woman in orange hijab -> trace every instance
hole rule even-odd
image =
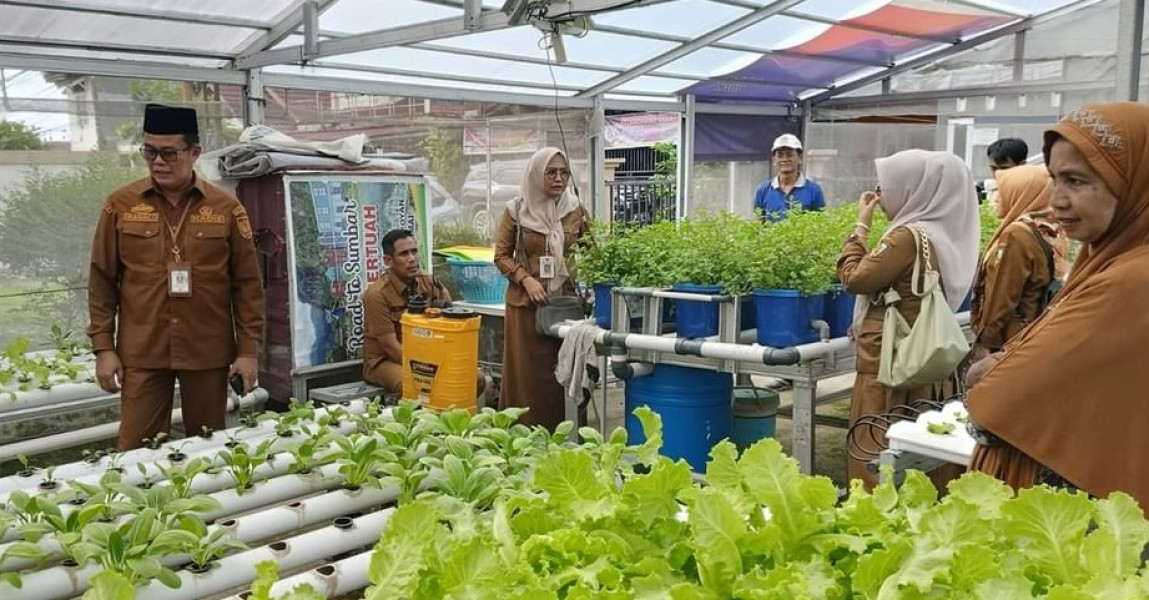
[[[987,246],[975,279],[973,301],[971,307],[971,328],[975,334],[974,361],[1000,350],[1009,339],[1035,319],[1045,307],[1046,293],[1051,282],[1057,275],[1058,250],[1064,251],[1064,236],[1058,237],[1060,227],[1048,220],[1052,180],[1046,168],[1033,165],[1025,165],[995,172],[999,191],[998,212],[1002,220]]]
[[[1149,406],[1146,389],[1149,384],[1149,369],[1144,350],[1149,328],[1149,168],[1149,105],[1132,103],[1090,104],[1072,113],[1044,134],[1044,155],[1054,182],[1051,204],[1054,218],[1070,237],[1083,245],[1064,288],[1046,312],[1007,344],[1005,350],[974,365],[969,374],[974,386],[968,391],[967,404],[978,442],[970,467],[989,473],[1018,489],[1042,482],[1067,484],[1102,498],[1117,490],[1129,493],[1144,507],[1149,506]]]

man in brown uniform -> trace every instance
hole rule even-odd
[[[412,232],[403,228],[389,231],[382,239],[383,260],[388,272],[369,286],[364,295],[365,319],[365,335],[363,351],[363,379],[394,394],[400,393],[402,388],[402,340],[401,317],[408,307],[408,299],[417,294],[427,299],[428,306],[441,307],[451,302],[451,296],[444,286],[429,274],[420,272],[417,243]],[[485,377],[480,373],[477,384],[477,395],[481,396],[485,388]]]
[[[142,151],[150,176],[112,192],[104,204],[94,236],[89,277],[89,334],[96,357],[96,378],[101,388],[111,393],[121,391],[120,450],[140,447],[145,439],[169,430],[175,379],[179,379],[186,432],[199,432],[202,427],[224,428],[228,378],[241,375],[245,394],[255,386],[258,370],[258,352],[264,327],[264,298],[250,225],[246,212],[236,198],[196,176],[193,166],[201,152],[195,110],[150,104],[145,108]]]

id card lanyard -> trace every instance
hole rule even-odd
[[[182,253],[179,243],[179,236],[193,200],[189,197],[185,201],[185,207],[178,222],[174,227],[167,221],[165,211],[165,224],[171,239],[172,244],[171,248],[172,258],[167,264],[168,284],[168,295],[172,297],[188,297],[192,296],[191,281],[191,271],[190,264],[183,261]]]

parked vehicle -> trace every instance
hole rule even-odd
[[[461,209],[473,229],[482,234],[490,235],[496,219],[501,213],[507,202],[518,195],[527,160],[519,160],[491,161],[489,170],[486,161],[472,166],[462,186]],[[490,202],[488,211],[488,184],[489,182]]]

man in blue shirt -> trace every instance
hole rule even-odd
[[[783,219],[787,210],[796,205],[800,205],[803,210],[820,211],[826,206],[820,184],[806,178],[800,171],[803,158],[803,147],[798,137],[792,134],[784,134],[775,139],[772,146],[772,161],[777,174],[775,178],[761,183],[755,194],[754,207],[764,221],[777,221]]]

